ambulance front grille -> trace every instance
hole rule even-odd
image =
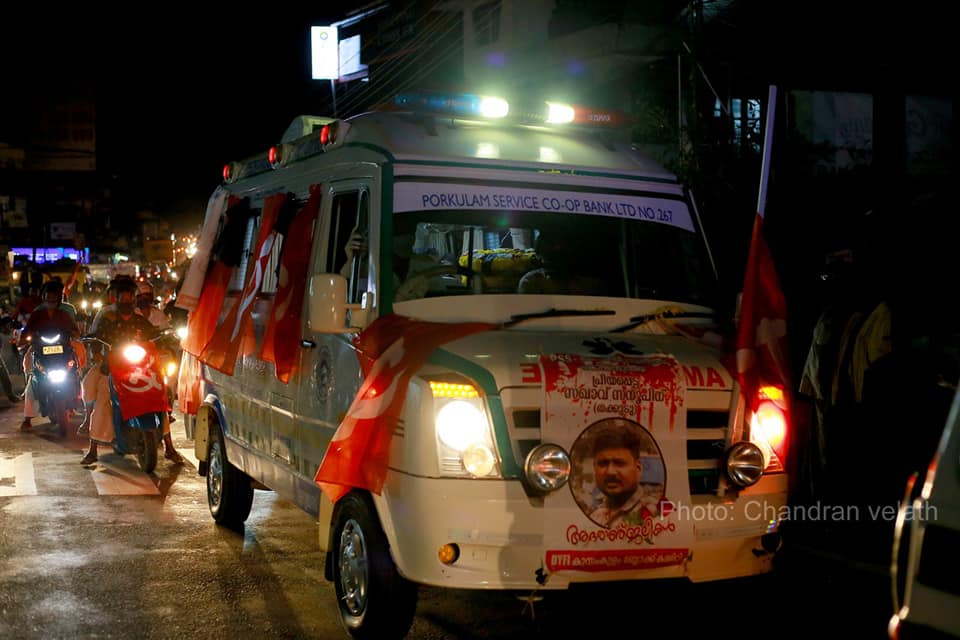
[[[687,413],[687,456],[690,491],[692,495],[715,494],[718,489],[723,455],[727,445],[728,410],[718,409],[690,409]],[[506,411],[512,419],[511,429],[513,437],[514,449],[518,462],[522,465],[530,451],[540,443],[540,410],[527,408]]]

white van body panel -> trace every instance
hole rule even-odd
[[[532,127],[503,128],[438,119],[430,124],[408,114],[374,113],[352,118],[343,138],[328,150],[225,185],[231,195],[250,198],[252,207],[261,207],[266,197],[287,191],[306,201],[311,185],[322,185],[323,196],[314,235],[310,274],[320,273],[332,261],[333,205],[339,193],[364,193],[368,199],[368,270],[365,319],[391,312],[431,322],[509,322],[513,316],[555,309],[603,310],[606,315],[539,317],[444,344],[410,382],[406,403],[391,444],[390,467],[382,494],[372,497],[400,574],[415,582],[463,588],[534,588],[543,553],[543,498],[530,494],[522,475],[524,456],[541,438],[535,418],[543,403],[543,387],[528,375],[544,353],[592,354],[586,342],[625,343],[638,354],[672,354],[683,368],[687,384],[687,411],[703,423],[688,430],[692,449],[707,444],[713,453],[689,461],[690,481],[707,474],[712,479],[692,497],[693,505],[729,505],[746,498],[761,500],[774,509],[786,504],[786,475],[767,475],[749,489],[733,491],[720,476],[720,457],[744,422],[743,401],[716,344],[659,332],[653,326],[640,333],[629,328],[636,318],[671,307],[685,313],[708,314],[708,305],[668,297],[488,293],[391,301],[385,296],[392,288],[384,261],[392,240],[388,234],[407,212],[394,212],[396,186],[405,180],[514,189],[544,189],[670,199],[687,211],[693,235],[703,238],[687,193],[674,176],[630,148],[595,137]],[[334,334],[315,333],[303,317],[298,367],[287,385],[276,380],[273,366],[252,354],[241,357],[232,376],[204,367],[203,393],[207,414],[222,425],[229,461],[263,486],[273,489],[320,520],[320,546],[328,548],[333,507],[321,494],[313,479],[327,447],[364,380],[350,329]],[[563,588],[572,580],[654,579],[674,576],[704,581],[769,572],[772,555],[762,549],[760,537],[776,531],[778,522],[746,517],[741,510],[727,519],[697,521],[691,557],[681,565],[657,569],[598,573],[549,580],[545,588]],[[466,378],[482,392],[495,443],[499,476],[487,478],[451,477],[439,456],[427,378],[438,371]],[[459,544],[462,558],[450,567],[436,558],[440,545]],[[253,309],[255,332],[261,337],[270,297],[262,295]],[[459,275],[446,281],[460,287]],[[528,422],[518,426],[519,411]]]

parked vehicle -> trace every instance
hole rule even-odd
[[[606,132],[584,128],[616,119],[609,113],[553,104],[533,121],[507,118],[507,103],[473,96],[398,96],[395,111],[371,112],[344,120],[304,116],[293,122],[282,142],[268,152],[228,166],[208,208],[208,223],[245,199],[254,213],[244,233],[223,235],[246,239],[222,314],[249,307],[256,341],[232,367],[203,366],[195,443],[214,521],[233,527],[247,519],[256,487],[273,489],[318,519],[328,578],[334,582],[343,626],[358,639],[400,637],[410,628],[419,584],[456,588],[550,591],[580,583],[681,578],[702,582],[770,572],[787,491],[785,390],[770,386],[745,399],[723,359],[715,314],[716,276],[693,198],[676,177]],[[358,432],[387,433],[375,470],[383,473],[383,487],[353,487],[335,502],[319,488],[317,477]],[[259,243],[261,216],[276,195],[295,198],[299,212],[271,245]],[[614,458],[625,461],[629,479],[613,477]],[[293,255],[303,255],[303,273],[294,272]],[[262,274],[263,282],[244,283],[244,274]],[[374,464],[357,454],[351,464]]]
[[[891,566],[892,591],[894,613],[887,626],[891,640],[918,638],[960,638],[960,582],[958,578],[957,551],[960,546],[960,391],[955,396],[936,454],[925,473],[913,475],[908,482],[897,518]]]

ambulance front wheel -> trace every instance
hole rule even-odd
[[[224,436],[218,424],[212,424],[210,432],[208,467],[206,478],[209,511],[218,525],[238,529],[246,520],[251,510],[254,491],[250,477],[234,466],[227,460]]]
[[[352,492],[340,500],[334,529],[332,562],[334,583],[342,623],[349,634],[358,640],[404,638],[410,629],[415,611],[417,598],[417,586],[400,575],[391,557],[386,537],[379,523],[374,507],[368,498]]]

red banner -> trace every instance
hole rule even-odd
[[[207,273],[201,294],[199,305],[189,314],[187,335],[181,342],[183,349],[192,354],[199,357],[206,345],[214,334],[219,316],[221,312],[226,293],[234,268],[218,261],[213,266]]]
[[[315,480],[326,495],[335,502],[348,493],[353,487],[365,489],[379,495],[387,473],[390,441],[403,407],[409,381],[436,348],[443,344],[470,334],[495,328],[497,325],[482,323],[451,324],[423,322],[392,314],[377,319],[354,340],[365,378],[351,406],[336,432],[318,469]]]
[[[159,355],[152,342],[138,343],[147,352],[141,363],[131,364],[125,359],[120,349],[111,351],[109,355],[110,371],[119,402],[123,421],[151,412],[168,412],[167,396],[157,360]]]
[[[180,411],[185,415],[196,415],[201,403],[200,393],[202,366],[200,360],[184,350],[178,373],[177,396]]]
[[[266,328],[260,355],[261,359],[274,363],[276,378],[285,384],[289,382],[290,376],[295,367],[300,348],[301,332],[301,316],[313,236],[312,229],[319,210],[322,194],[322,185],[311,185],[308,202],[292,221],[284,240],[280,261],[278,289],[275,296]]]
[[[267,264],[272,253],[276,236],[274,225],[280,210],[289,195],[284,193],[270,196],[265,201],[258,238],[252,260],[248,266],[244,288],[239,300],[232,308],[224,320],[217,328],[202,353],[201,360],[210,366],[229,375],[233,375],[241,344],[245,339],[252,342],[252,321],[251,310],[262,283]]]
[[[65,300],[69,300],[72,289],[75,286],[79,269],[82,263],[82,251],[78,256],[75,266],[70,277],[64,287],[63,296]]]
[[[785,391],[791,388],[786,343],[786,304],[771,254],[763,233],[763,217],[758,215],[755,222],[747,264],[738,328],[736,358],[738,379],[742,390],[751,405],[756,402],[758,387],[763,384],[781,385]]]

